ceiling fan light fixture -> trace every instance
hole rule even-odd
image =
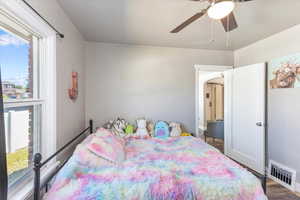
[[[235,7],[235,3],[231,0],[221,0],[223,1],[219,1],[212,4],[210,8],[209,8],[207,12],[209,17],[213,19],[214,19],[218,20],[223,18],[230,14],[234,9]]]

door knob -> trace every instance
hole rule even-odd
[[[262,125],[263,127],[263,123],[261,122],[257,122],[256,125],[261,127]]]

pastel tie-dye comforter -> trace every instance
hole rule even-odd
[[[205,143],[200,139],[192,137],[175,137],[177,138],[161,139],[152,138],[148,139],[127,139],[125,148],[126,152],[126,161],[117,166],[104,162],[102,163],[95,160],[99,158],[89,153],[84,147],[84,145],[79,145],[71,158],[59,173],[45,199],[54,200],[65,200],[63,199],[75,200],[167,200],[267,200],[261,187],[260,182],[256,177],[240,166],[220,153],[219,151]]]

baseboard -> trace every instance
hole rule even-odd
[[[201,138],[203,141],[205,137],[203,133],[199,133],[199,135],[195,137],[200,138]]]
[[[298,193],[300,193],[300,183],[296,183],[295,186],[295,191]]]
[[[200,128],[203,132],[204,131],[208,128],[204,126],[199,126],[199,130]]]

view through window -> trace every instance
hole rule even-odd
[[[32,72],[32,67],[30,62],[31,52],[30,54],[31,48],[30,42],[20,38],[12,34],[0,29],[0,63],[1,67],[2,79],[3,95],[4,101],[10,100],[21,99],[32,98]]]
[[[14,27],[4,28],[0,27],[0,61],[4,107],[5,130],[6,142],[7,171],[9,179],[8,181],[10,187],[13,185],[18,183],[28,175],[28,173],[32,166],[32,157],[34,152],[38,151],[39,145],[39,138],[38,129],[39,127],[41,107],[42,103],[38,101],[39,97],[38,93],[38,71],[34,61],[38,55],[34,50],[38,41],[32,34],[28,33],[24,30],[21,32],[15,30]]]

